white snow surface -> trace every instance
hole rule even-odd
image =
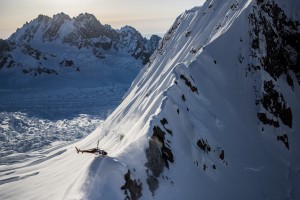
[[[30,154],[24,161],[0,166],[0,199],[125,199],[124,192],[121,188],[125,183],[124,176],[130,169],[131,178],[142,184],[141,199],[292,199],[300,199],[300,137],[298,131],[300,127],[300,88],[295,80],[294,92],[284,81],[279,80],[278,83],[286,99],[293,111],[293,127],[281,126],[277,128],[262,124],[257,118],[258,106],[255,105],[256,94],[253,88],[264,80],[265,73],[261,71],[246,77],[246,67],[237,59],[240,52],[245,58],[244,63],[250,63],[248,16],[256,2],[249,0],[233,0],[225,1],[209,0],[201,7],[195,8],[180,15],[160,43],[160,47],[151,58],[151,63],[144,67],[127,92],[122,102],[103,124],[81,141],[62,147],[58,146],[46,151],[31,152],[38,155],[30,158]],[[164,141],[174,156],[174,162],[169,164],[157,178],[159,187],[152,193],[148,187],[147,179],[152,172],[146,167],[147,159],[146,152],[154,127],[159,127],[166,132]],[[89,154],[77,154],[74,147],[85,149],[96,147],[99,140],[99,147],[109,152],[107,157],[96,156]],[[276,135],[286,132],[289,136],[289,150],[280,142],[276,140]],[[204,139],[212,149],[208,152],[204,152],[197,145],[197,141]],[[197,92],[191,90],[182,77],[187,79],[197,88]],[[289,15],[299,17],[299,9],[292,9],[288,12],[297,12]],[[222,149],[225,153],[224,159],[219,159]],[[168,121],[164,124],[160,122],[164,119]],[[168,129],[172,134],[167,133]]]

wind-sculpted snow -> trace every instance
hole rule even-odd
[[[293,16],[293,21],[299,21],[299,7],[299,3],[290,1],[232,0],[226,1],[208,0],[201,6],[185,12],[179,16],[160,42],[158,50],[151,56],[150,61],[141,71],[130,87],[121,103],[99,128],[75,145],[81,148],[94,148],[99,140],[99,147],[107,150],[109,157],[105,157],[101,160],[85,154],[76,155],[72,146],[66,147],[67,151],[53,159],[43,163],[54,166],[58,165],[65,177],[59,181],[64,188],[66,181],[70,182],[68,190],[57,187],[46,193],[39,193],[39,198],[46,199],[51,195],[59,199],[73,198],[82,199],[157,199],[300,199],[300,160],[299,156],[300,146],[300,136],[297,131],[300,130],[300,98],[299,93],[300,89],[295,71],[289,70],[289,79],[283,74],[274,78],[253,55],[254,50],[260,59],[272,52],[267,46],[260,45],[258,49],[253,49],[253,26],[250,19],[252,13],[261,13],[269,18],[274,17],[257,4],[270,3],[272,8],[282,7],[283,12],[293,12],[285,16]],[[38,175],[22,180],[11,183],[0,185],[0,197],[12,197],[16,198],[33,197],[31,190],[45,191],[41,187],[37,188],[35,183],[48,178],[47,174],[56,174],[46,183],[58,182],[59,178],[53,167],[46,168],[42,163],[28,173],[16,170],[19,178],[40,171]],[[269,120],[276,122],[281,126],[273,126],[259,119],[259,113],[265,113]],[[15,176],[12,168],[2,176],[5,181]],[[263,20],[269,30],[276,30],[271,20]],[[72,174],[64,168],[71,163],[77,163],[71,168]],[[264,44],[265,38],[260,34],[259,44]],[[290,87],[291,78],[294,85]],[[292,31],[299,32],[299,28]]]

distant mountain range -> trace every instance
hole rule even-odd
[[[72,18],[62,12],[51,17],[40,15],[35,19],[25,24],[6,40],[0,40],[0,78],[2,73],[15,71],[36,76],[42,74],[61,74],[65,71],[72,72],[70,71],[79,72],[85,69],[87,65],[93,65],[93,68],[101,66],[106,58],[116,60],[121,57],[126,58],[136,63],[142,63],[137,65],[142,66],[148,62],[151,55],[156,49],[161,38],[154,34],[149,40],[144,38],[134,27],[126,26],[117,31],[108,25],[103,25],[96,19],[94,15],[86,13]]]

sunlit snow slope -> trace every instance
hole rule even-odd
[[[300,138],[299,134],[300,126],[299,48],[300,4],[295,1],[281,1],[239,0],[219,1],[209,0],[201,7],[196,7],[180,15],[161,41],[158,50],[152,55],[149,65],[145,66],[127,93],[122,103],[99,128],[79,143],[53,151],[41,159],[27,165],[1,166],[0,199],[187,199],[300,199]],[[108,151],[109,156],[103,158],[85,154],[76,154],[74,147],[91,148],[96,146],[98,139],[100,147]]]

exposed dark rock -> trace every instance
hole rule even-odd
[[[244,57],[240,54],[239,53],[238,60],[240,64],[242,64],[244,59]]]
[[[11,51],[12,49],[11,45],[5,40],[0,39],[0,56],[4,55],[6,53]]]
[[[14,64],[14,62],[10,53],[14,48],[14,44],[12,44],[9,42],[5,40],[0,39],[0,69],[2,69],[5,65],[8,68],[12,67]]]
[[[95,42],[94,45],[96,48],[100,48],[104,50],[110,50],[111,49],[113,44],[112,41],[104,41],[100,42]]]
[[[137,59],[141,58],[142,59],[142,63],[145,65],[146,64],[150,61],[149,59],[151,55],[150,53],[142,51],[141,48],[140,48],[137,46],[134,53],[133,52],[131,56],[135,58],[136,59]]]
[[[57,75],[58,74],[57,71],[53,70],[54,69],[49,69],[45,67],[39,67],[35,68],[32,68],[24,69],[21,71],[25,74],[28,74],[29,73],[34,75],[35,76],[42,74],[53,74]]]
[[[300,73],[299,64],[300,48],[297,44],[300,36],[298,29],[300,22],[288,19],[283,11],[275,2],[270,0],[271,1],[257,1],[258,9],[254,9],[253,13],[249,15],[250,24],[252,25],[252,29],[250,33],[253,39],[252,42],[252,49],[253,47],[252,55],[261,65],[264,70],[272,76],[275,81],[282,75],[286,74],[287,82],[292,89],[294,88],[294,83],[292,78],[289,73],[294,72],[296,77]],[[272,119],[269,119],[265,113],[258,113],[258,119],[265,124],[271,125],[278,128],[280,125],[278,120],[274,120],[274,118],[280,118],[284,125],[292,127],[292,113],[291,109],[286,102],[282,94],[275,88],[275,84],[271,81],[264,81],[264,87],[263,96],[259,103],[272,115]],[[261,51],[266,52],[266,55],[260,55]],[[260,67],[255,67],[255,70],[260,69]],[[254,68],[253,63],[250,67]],[[294,41],[290,41],[292,37]]]
[[[167,124],[168,124],[168,122],[166,118],[164,118],[161,120],[160,121],[163,126]]]
[[[139,179],[138,181],[134,179],[133,181],[131,178],[131,173],[129,169],[128,172],[124,175],[125,183],[121,188],[123,191],[124,189],[125,200],[137,200],[142,197],[142,183],[140,183]]]
[[[0,69],[1,69],[5,66],[8,68],[12,68],[10,67],[14,66],[15,62],[13,60],[11,55],[9,54],[5,54],[7,55],[4,55],[0,57]]]
[[[160,121],[166,131],[171,135],[174,133],[169,129],[165,127],[166,123],[167,125],[168,123],[167,119],[164,118],[161,120]]]
[[[151,190],[153,197],[155,193],[154,192],[158,189],[159,185],[159,181],[158,180],[155,176],[149,175],[148,176],[147,180],[146,180],[149,187],[150,192]]]
[[[277,136],[277,141],[282,141],[285,145],[287,149],[291,149],[289,147],[288,136],[286,134],[282,134],[284,135]]]
[[[294,90],[294,83],[292,78],[288,73],[287,76],[287,82],[290,87]]]
[[[192,31],[186,31],[185,33],[185,37],[186,37],[190,36],[191,32]]]
[[[150,140],[149,141],[149,146],[146,150],[146,154],[147,162],[145,165],[149,170],[147,170],[147,172],[148,176],[147,181],[149,188],[149,190],[152,192],[153,196],[156,189],[157,189],[159,185],[158,178],[162,173],[165,167],[169,168],[169,162],[173,163],[174,161],[174,157],[172,152],[170,148],[166,146],[165,141],[165,137],[166,133],[159,127],[158,126],[154,126],[153,130],[153,134]]]
[[[65,59],[59,63],[61,67],[62,66],[69,67],[74,67],[75,66],[73,60],[67,60]]]
[[[166,167],[169,168],[169,164],[168,161],[172,163],[174,162],[174,157],[172,152],[170,148],[169,148],[164,145],[163,146],[161,149],[162,153],[162,156],[165,162]]]
[[[181,73],[180,77],[183,81],[184,80],[186,85],[190,88],[192,92],[196,92],[198,95],[198,90],[196,86],[193,86],[191,82],[183,75]]]
[[[8,58],[6,56],[2,56],[4,57],[1,57],[0,64],[0,69],[2,69],[6,63]]]
[[[300,22],[288,19],[283,10],[276,4],[274,0],[262,1],[257,0],[258,9],[253,9],[253,13],[249,14],[249,20],[252,27],[250,34],[252,37],[252,56],[257,58],[264,70],[267,72],[276,80],[283,74],[287,74],[290,69],[295,73],[296,77],[300,77],[300,34],[299,30]],[[260,55],[261,49],[267,53],[264,56]],[[300,79],[298,79],[298,80],[300,84]],[[288,79],[287,81],[291,83]]]
[[[181,100],[186,101],[185,95],[183,93],[182,98],[183,99]]]
[[[13,58],[9,57],[10,59],[7,65],[7,68],[10,68],[14,66],[15,64],[15,62],[11,59]]]
[[[265,113],[258,113],[257,116],[260,121],[264,124],[266,124],[276,127],[276,128],[279,127],[279,123],[278,121],[274,121],[274,120],[268,118]]]
[[[157,140],[151,139],[149,141],[149,146],[146,150],[146,156],[148,161],[145,165],[147,168],[151,170],[153,176],[158,177],[162,173],[165,166],[165,163],[163,159],[161,149],[161,145]]]
[[[147,182],[149,189],[152,193],[154,196],[154,193],[157,189],[159,185],[158,178],[163,171],[165,166],[165,163],[163,159],[160,147],[161,145],[156,140],[150,139],[149,143],[149,147],[146,150],[146,155],[148,162],[144,165],[152,172],[147,171],[148,179],[147,177]]]
[[[22,46],[22,53],[26,54],[31,56],[37,60],[41,60],[40,59],[42,55],[42,52],[37,49],[32,48],[30,45],[26,44]]]
[[[49,17],[41,14],[39,15],[38,16],[37,21],[40,22],[44,22],[42,21],[47,22],[51,20],[51,18]]]
[[[288,107],[282,94],[279,93],[275,88],[275,87],[274,83],[270,80],[271,81],[264,81],[264,90],[263,97],[260,101],[263,106],[265,109],[276,117],[281,119],[282,122],[286,125],[290,127],[292,127],[292,123],[293,119],[292,114],[290,107]],[[261,115],[257,117],[263,122],[261,119],[266,120],[262,118],[265,117]]]
[[[263,1],[257,0],[257,9],[253,9],[253,13],[249,14],[249,19],[251,27],[250,34],[252,38],[252,51],[251,55],[258,64],[250,64],[250,69],[256,70],[263,69],[275,80],[273,81],[264,81],[263,85],[264,89],[262,93],[262,98],[258,101],[267,111],[267,113],[258,113],[257,116],[262,123],[270,125],[276,128],[280,127],[279,119],[286,125],[291,128],[293,124],[293,117],[291,108],[288,105],[283,96],[275,86],[277,81],[281,76],[285,76],[288,85],[294,90],[294,85],[295,83],[292,77],[296,77],[298,79],[297,83],[300,84],[300,31],[299,33],[300,22],[288,19],[283,10],[272,0]],[[279,137],[276,139],[283,141],[288,149],[287,137]],[[260,53],[264,51],[264,55]],[[293,72],[295,76],[292,75]]]
[[[231,5],[230,9],[233,10],[237,10],[239,4],[237,0],[235,3]]]
[[[173,135],[173,133],[169,128],[168,130],[165,126],[164,129],[171,135]]]
[[[220,156],[219,156],[221,160],[224,160],[225,156],[225,154],[224,150],[221,150]]]
[[[259,38],[257,37],[253,39],[252,44],[252,48],[255,49],[259,49]]]
[[[211,148],[206,139],[205,142],[203,139],[199,139],[197,143],[198,147],[202,150],[207,153],[211,151]]]
[[[75,21],[74,26],[80,31],[80,35],[84,38],[89,39],[94,38],[98,38],[104,35],[105,35],[105,33],[103,25],[97,20],[95,16],[91,14],[85,13],[86,14],[81,14],[75,18]]]
[[[199,48],[192,48],[190,51],[190,53],[194,54],[198,52],[199,50]]]
[[[155,126],[153,129],[153,134],[152,139],[159,141],[162,145],[162,149],[161,147],[162,153],[162,157],[165,159],[166,163],[167,168],[168,166],[168,162],[166,161],[174,162],[173,155],[170,149],[165,146],[165,133],[159,126]]]

